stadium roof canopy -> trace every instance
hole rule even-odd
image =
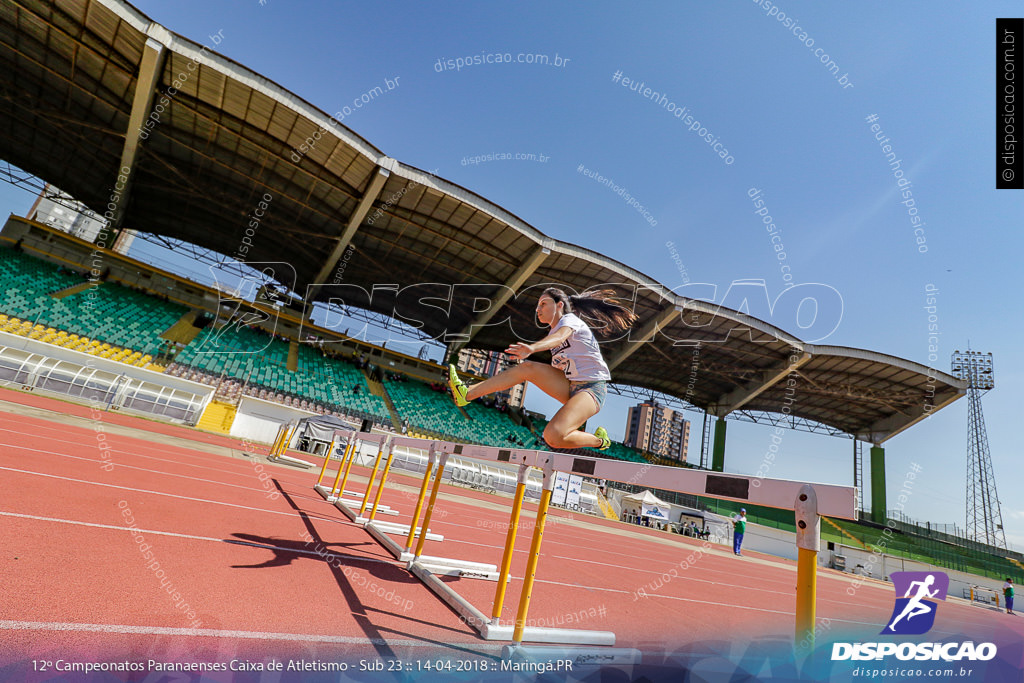
[[[176,35],[120,0],[19,0],[0,3],[0,157],[52,183],[111,219],[113,225],[180,239],[234,257],[247,240],[247,263],[276,263],[277,278],[313,300],[334,300],[398,317],[445,341],[503,350],[514,336],[541,337],[533,315],[539,285],[554,283],[578,291],[609,283],[633,301],[640,320],[628,338],[606,342],[604,349],[617,382],[677,397],[720,417],[739,410],[779,413],[809,420],[878,444],[964,394],[966,383],[916,363],[869,351],[811,345],[755,317],[672,291],[634,269],[585,248],[552,239],[504,209],[459,186],[392,159],[321,110],[278,85],[213,51],[221,37],[209,36],[205,46]],[[790,296],[786,304],[795,315],[801,296]],[[344,261],[342,285],[333,284]]]

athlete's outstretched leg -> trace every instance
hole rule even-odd
[[[471,401],[486,395],[513,387],[525,381],[529,381],[553,398],[564,404],[569,398],[569,383],[563,372],[549,365],[530,361],[525,361],[472,386],[466,387],[463,397],[466,402]],[[450,381],[454,393],[458,391],[454,385],[458,380],[453,369],[450,365]]]

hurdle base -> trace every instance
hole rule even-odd
[[[370,521],[369,517],[364,517],[348,505],[355,507],[361,506],[362,502],[343,499],[333,501],[334,506],[352,521],[358,524],[364,525]],[[377,510],[377,515],[387,515],[396,516],[399,514],[397,510],[383,509],[383,506],[379,506]]]
[[[496,565],[434,556],[420,555],[411,559],[407,568],[411,570],[414,563],[430,567],[433,573],[455,576],[460,576],[446,571],[452,569],[462,570],[474,575],[487,574],[494,574],[495,578],[489,580],[496,580],[499,572]],[[471,578],[482,578],[479,576],[471,576]]]
[[[365,522],[364,528],[383,546],[400,561],[407,562],[415,557],[410,552],[407,558],[401,557],[405,551],[387,534],[408,535],[409,527],[377,520]],[[444,541],[443,535],[431,533],[428,528],[427,533],[427,540]],[[421,528],[416,527],[416,534],[420,534]]]
[[[604,667],[609,666],[632,667],[642,663],[642,654],[640,650],[629,648],[597,648],[557,647],[541,647],[518,645],[503,646],[501,658],[514,662],[548,663],[571,662],[571,669],[565,669],[574,671],[581,667]]]
[[[362,507],[362,500],[358,500],[354,498],[341,498],[331,495],[330,489],[327,489],[321,485],[316,485],[315,488],[326,501],[335,505],[352,520],[358,523],[364,523],[370,520],[354,514],[348,506],[357,507]],[[378,505],[377,514],[393,516],[398,516],[399,512],[390,508],[386,505]],[[357,497],[360,494],[346,490],[341,495],[345,495]],[[338,506],[339,502],[346,506],[345,508]]]
[[[338,496],[332,495],[332,490],[320,484],[318,484],[313,487],[327,502],[333,503],[338,500]],[[360,495],[359,493],[346,490],[340,495],[345,496],[350,496],[355,497]]]
[[[392,539],[382,532],[374,528],[378,522],[374,522],[364,527],[385,549],[395,557],[398,561],[408,563],[415,559],[415,555],[412,551],[404,549],[400,546]]]
[[[314,464],[303,460],[284,455],[280,455],[272,457],[268,457],[269,461],[306,469],[314,468]]]
[[[447,584],[441,581],[428,565],[417,562],[411,562],[408,569],[443,601],[447,604],[481,635],[484,640],[493,641],[497,640],[512,641],[515,626],[507,625],[493,624],[476,608]],[[610,632],[536,627],[525,627],[523,636],[524,640],[543,643],[563,643],[579,645],[614,645],[616,635]]]
[[[496,582],[500,579],[500,574],[497,570],[489,571],[478,569],[459,567],[443,564],[432,564],[428,562],[424,562],[422,556],[419,561],[410,563],[410,565],[415,564],[431,572],[432,574],[440,576],[450,576],[460,578],[469,578]],[[512,577],[508,577],[509,582]]]
[[[552,629],[536,626],[528,626],[522,630],[522,640],[534,643],[568,643],[574,645],[603,645],[610,646],[615,644],[615,635],[609,631],[588,631],[581,629]],[[480,634],[484,640],[512,640],[512,636],[515,632],[515,625],[504,625],[486,624]],[[611,655],[606,654],[615,650],[590,650],[589,655],[609,656],[599,664],[610,664]],[[525,648],[531,650],[566,650],[571,648],[554,647],[552,648]],[[506,650],[522,649],[522,646],[506,645],[502,651],[503,657]],[[552,658],[566,659],[575,657],[563,656],[555,657],[552,652]],[[547,659],[542,657],[534,660],[543,661]],[[627,649],[619,651],[625,652],[636,651]]]
[[[479,632],[487,625],[488,619],[470,603],[443,582],[427,568],[415,562],[411,562],[408,568],[411,573],[422,581],[426,587],[436,594],[441,600],[447,604],[468,624],[472,626]]]

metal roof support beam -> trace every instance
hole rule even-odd
[[[117,239],[112,247],[116,250],[121,239],[122,224],[130,195],[130,187],[142,138],[138,135],[143,128],[145,121],[150,115],[158,83],[162,74],[167,48],[162,44],[152,38],[147,38],[142,55],[131,111],[125,137],[118,174],[113,185],[111,201],[115,206],[112,212],[112,218],[108,218],[110,228],[117,233]]]
[[[637,332],[630,331],[628,340],[606,361],[610,371],[614,369],[640,348],[641,344],[649,342],[659,330],[683,310],[681,306],[671,305],[652,316]]]
[[[720,397],[713,412],[718,417],[722,417],[740,408],[777,383],[792,372],[806,364],[813,356],[809,353],[803,352],[797,361],[767,369],[762,372],[762,380],[749,383],[730,392]]]
[[[934,405],[928,404],[923,400],[910,412],[914,419],[908,420],[908,416],[902,413],[898,413],[882,419],[871,425],[867,431],[854,435],[859,439],[879,445],[928,417],[966,394],[958,391],[943,402]]]
[[[362,196],[356,208],[351,215],[345,227],[334,248],[314,280],[313,284],[324,284],[328,275],[335,267],[379,195],[391,173],[390,171],[382,167],[378,166],[375,173]]]
[[[477,331],[484,327],[493,317],[523,285],[551,253],[550,249],[542,245],[538,245],[499,289],[496,297],[491,300],[491,305],[485,310],[481,312],[455,336],[456,340],[451,343],[449,347],[448,357],[454,359],[462,348],[470,342]]]

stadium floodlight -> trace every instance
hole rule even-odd
[[[994,366],[992,354],[968,350],[965,352],[955,351],[952,356],[952,373],[958,378],[966,381],[969,404],[966,515],[967,536],[977,541],[1006,549],[1006,542],[985,424],[980,397],[994,386]]]

